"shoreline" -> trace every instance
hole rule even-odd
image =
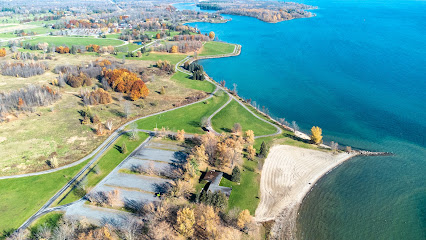
[[[271,231],[270,239],[296,239],[296,225],[298,212],[304,200],[316,185],[318,181],[343,163],[352,158],[361,154],[358,152],[333,154],[316,150],[302,148],[284,145],[277,145],[271,148],[270,153],[265,161],[261,176],[261,201],[256,209],[255,218],[256,222],[261,223],[269,221],[274,221]]]

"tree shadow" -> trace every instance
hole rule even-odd
[[[228,128],[223,127],[219,129],[223,130],[222,131],[230,133],[231,131],[232,133],[232,130]]]
[[[114,145],[114,148],[121,153],[122,153],[122,147],[118,145]]]
[[[159,183],[154,183],[153,185],[155,193],[163,194],[168,192],[172,186],[171,187],[171,183],[165,182],[166,183],[157,184]]]
[[[283,136],[286,137],[287,137],[294,140],[310,144],[311,143],[310,140],[305,139],[298,137],[294,135],[292,135],[288,133],[284,133]]]
[[[111,109],[110,112],[115,115],[119,117],[124,118],[125,116],[124,112],[119,111],[115,109]]]
[[[188,123],[192,126],[197,127],[201,127],[201,123],[196,121],[191,121]]]

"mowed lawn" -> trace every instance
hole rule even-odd
[[[17,228],[27,219],[38,210],[62,187],[88,162],[86,161],[76,166],[56,172],[42,175],[21,178],[0,180],[0,210],[1,214],[0,221],[0,232],[6,231]]]
[[[219,55],[224,54],[228,54],[233,53],[235,46],[235,45],[227,43],[210,41],[211,42],[206,42],[203,47],[199,56]]]
[[[102,46],[115,46],[123,44],[124,42],[120,40],[114,39],[86,37],[63,37],[51,36],[48,36],[44,37],[36,37],[33,39],[25,41],[31,44],[43,43],[45,42],[49,44],[50,45],[60,46],[65,45],[69,47],[73,45],[82,45],[86,46],[92,44],[94,44]]]
[[[260,190],[260,173],[256,170],[257,166],[257,161],[250,161],[244,158],[244,164],[241,170],[241,178],[239,184],[231,181],[225,178],[222,178],[220,186],[232,187],[232,191],[228,203],[228,210],[237,207],[241,209],[241,210],[248,209],[253,216],[261,198],[259,196]]]
[[[130,154],[144,141],[148,138],[148,133],[138,132],[139,139],[135,140],[131,140],[127,134],[120,136],[116,141],[100,159],[92,167],[89,172],[86,176],[87,180],[82,181],[86,183],[84,187],[87,189],[95,186],[126,158]],[[61,199],[58,204],[63,205],[77,200],[81,197],[76,194],[73,188],[71,192],[70,192]],[[121,146],[125,143],[128,150],[126,154],[121,153]],[[93,169],[97,169],[96,173]]]
[[[163,127],[168,128],[173,131],[184,129],[186,133],[196,133],[200,134],[204,132],[201,127],[201,121],[203,117],[208,117],[228,100],[228,95],[222,92],[218,92],[214,97],[199,103],[194,104],[189,106],[174,110],[161,114],[137,121],[138,127],[140,129],[152,130],[156,127],[160,129]]]
[[[241,124],[243,131],[249,130],[253,130],[256,137],[257,136],[271,134],[276,133],[276,128],[262,121],[255,117],[237,102],[234,99],[230,104],[223,109],[216,115],[211,120],[213,128],[218,132],[230,132],[233,127],[235,123]]]
[[[183,54],[165,53],[156,53],[151,52],[143,54],[141,57],[126,57],[126,59],[135,60],[154,61],[162,60],[162,61],[166,60],[170,62],[172,64],[176,64],[180,61],[186,57],[187,56]],[[121,59],[127,54],[125,53],[118,53],[116,56],[117,58]]]
[[[171,79],[182,85],[187,88],[204,91],[210,93],[214,91],[215,87],[211,82],[207,81],[203,81],[195,80],[191,79],[191,76],[187,74],[180,72],[178,72],[173,75]]]

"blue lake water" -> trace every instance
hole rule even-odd
[[[324,140],[369,150],[394,152],[396,156],[378,157],[357,157],[341,165],[321,180],[307,197],[302,205],[298,219],[298,236],[302,239],[426,239],[426,32],[426,1],[376,0],[363,1],[305,0],[300,2],[317,6],[316,17],[305,19],[298,19],[274,24],[266,23],[253,18],[227,15],[233,20],[225,24],[191,23],[203,32],[214,31],[220,40],[242,45],[242,53],[238,57],[204,60],[200,61],[207,73],[217,81],[225,80],[228,86],[237,83],[239,94],[267,107],[272,115],[286,118],[289,122],[295,120],[306,133],[315,124],[323,129]],[[191,9],[195,6],[180,4],[179,8]]]

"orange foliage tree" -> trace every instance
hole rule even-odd
[[[87,46],[86,45],[86,50],[90,52],[99,52],[100,48],[100,47],[99,45],[91,44]]]
[[[171,53],[178,53],[178,46],[175,45],[171,47]]]
[[[144,82],[139,78],[138,78],[136,74],[126,69],[115,69],[113,70],[108,70],[104,72],[104,75],[110,85],[114,90],[119,92],[128,93],[131,99],[135,101],[140,98],[144,98],[150,93]]]
[[[5,57],[6,55],[6,50],[7,49],[3,48],[1,49],[0,50],[0,57]]]
[[[160,39],[161,37],[160,33],[157,33],[156,35],[156,39]]]
[[[209,34],[210,39],[214,40],[213,39],[215,38],[215,34],[212,30]]]

